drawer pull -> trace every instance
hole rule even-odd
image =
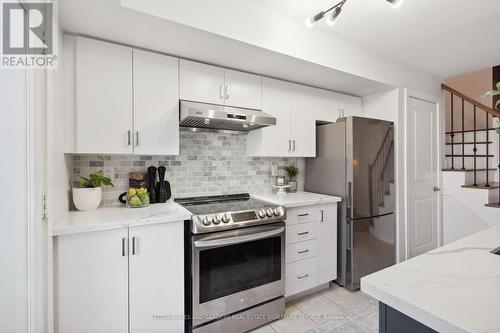
[[[324,211],[322,210],[320,210],[321,216],[321,220],[319,221],[324,222]]]
[[[310,252],[309,251],[307,248],[306,250],[298,251],[297,252],[298,254],[302,254]]]
[[[307,231],[303,232],[300,232],[296,234],[300,236],[309,234],[309,232]]]
[[[308,213],[301,213],[303,214],[299,214],[296,216],[301,217],[305,217],[309,215]]]
[[[308,275],[310,274],[303,274],[298,276],[297,275],[297,279],[303,279],[310,276]]]

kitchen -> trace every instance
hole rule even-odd
[[[257,0],[184,3],[125,0],[61,0],[54,14],[55,67],[29,73],[33,121],[40,125],[28,139],[36,142],[29,152],[33,172],[25,180],[38,182],[41,191],[26,197],[44,223],[28,230],[33,241],[28,258],[40,264],[27,266],[34,273],[28,285],[38,305],[28,313],[37,332],[195,332],[261,333],[350,332],[473,332],[497,328],[499,323],[491,314],[492,302],[474,293],[477,288],[493,296],[497,294],[495,270],[476,266],[475,260],[496,267],[498,232],[489,231],[443,246],[441,156],[442,103],[441,78],[325,32],[340,15],[345,3],[361,14],[363,7],[349,0],[320,11],[320,2],[312,6],[318,14],[303,22],[304,7],[296,14],[292,6],[280,9]],[[383,17],[407,17],[418,4],[384,0],[368,5]],[[459,309],[466,302],[479,304],[469,318]],[[416,196],[420,176],[426,178],[425,198]],[[453,296],[464,285],[463,299]],[[461,306],[446,308],[450,299]],[[319,21],[329,24],[319,29]],[[473,318],[484,318],[480,325]]]

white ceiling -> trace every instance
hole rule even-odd
[[[405,0],[400,8],[394,9],[384,0],[348,0],[335,26],[329,26],[323,21],[318,23],[313,29],[319,29],[350,41],[391,58],[418,68],[442,78],[446,78],[455,75],[500,64],[500,0]],[[248,0],[254,3],[303,22],[305,18],[334,5],[339,0]]]

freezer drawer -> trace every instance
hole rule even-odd
[[[395,254],[396,250],[395,243],[395,214],[388,214],[383,216],[348,221],[347,264],[347,286],[352,289],[359,289],[361,277],[368,275],[395,264]]]

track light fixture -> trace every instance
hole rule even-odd
[[[327,15],[326,21],[328,25],[334,25],[336,22],[339,15],[341,14],[342,8],[347,1],[348,0],[343,0],[326,10],[322,11],[311,17],[306,18],[305,25],[310,28]],[[386,0],[389,4],[395,8],[399,8],[404,0]]]

